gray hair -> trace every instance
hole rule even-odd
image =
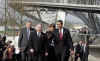
[[[32,23],[32,21],[26,21],[25,24],[30,23]]]

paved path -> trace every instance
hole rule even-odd
[[[100,58],[97,58],[93,56],[89,55],[89,61],[100,61]]]

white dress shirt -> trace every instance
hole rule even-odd
[[[61,31],[63,35],[64,30],[63,27],[60,31],[59,29],[59,34]]]

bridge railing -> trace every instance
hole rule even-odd
[[[43,4],[43,2],[56,3],[60,3],[73,4],[78,4],[91,5],[100,5],[100,0],[8,0],[11,1],[18,1],[31,2],[42,2]]]

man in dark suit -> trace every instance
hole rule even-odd
[[[88,43],[86,42],[84,42],[83,45],[83,61],[88,61],[89,49]]]
[[[70,53],[73,54],[74,53],[73,49],[73,45],[71,36],[69,30],[63,27],[63,21],[61,20],[60,19],[57,23],[57,28],[59,28],[55,31],[57,38],[57,40],[55,44],[57,44],[55,46],[56,48],[55,49],[56,53],[57,61],[68,61],[69,59]]]
[[[1,35],[0,36],[0,61],[2,61],[3,56],[4,46]]]
[[[30,46],[29,41],[30,35],[32,31],[34,31],[34,29],[32,29],[31,25],[32,23],[33,22],[29,21],[27,22],[26,23],[26,27],[21,30],[19,37],[18,44],[21,54],[21,59],[22,61],[26,61],[27,56],[28,56],[27,52],[29,51],[29,44]]]
[[[46,36],[42,31],[42,24],[37,24],[35,29],[37,30],[33,32],[32,31],[30,38],[31,47],[30,45],[31,51],[33,51],[33,61],[44,61],[44,56],[49,54],[47,52],[46,54],[45,46],[46,48],[45,44],[46,46]]]
[[[81,61],[83,61],[83,46],[82,45],[83,41],[81,41],[76,45],[75,52],[75,61],[79,60],[78,59],[79,57]]]

